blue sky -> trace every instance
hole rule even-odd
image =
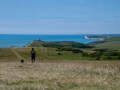
[[[106,34],[115,33],[120,34],[120,0],[0,0],[0,34],[82,34],[80,33],[89,34]]]

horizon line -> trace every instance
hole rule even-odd
[[[104,33],[100,34],[96,33],[90,33],[92,34],[88,33],[75,34],[31,34],[27,33],[29,34],[16,33],[6,33],[8,34],[4,33],[0,33],[0,35],[92,35],[90,34],[95,35],[120,35],[120,32],[119,34],[117,33]]]

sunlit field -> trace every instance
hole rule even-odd
[[[21,48],[1,48],[0,51],[0,90],[119,90],[120,84],[120,61],[118,60],[109,60],[111,61],[105,60],[97,60],[99,61],[92,60],[92,61],[87,58],[83,58],[83,61],[81,55],[82,54],[73,54],[69,52],[63,52],[63,55],[59,56],[57,51],[55,50],[57,49],[50,48],[46,49],[46,48],[39,47],[41,48],[35,48],[37,55],[36,62],[34,63],[31,62],[30,54],[31,48],[27,47],[28,48],[23,47]],[[25,62],[22,64],[20,61],[22,58]]]
[[[0,90],[120,90],[120,0],[0,0]]]
[[[45,60],[47,61],[38,61],[33,64],[29,61],[25,61],[24,65],[19,62],[0,62],[0,90],[119,90],[120,84],[120,62],[118,61],[114,61],[110,62],[106,61],[82,61],[51,61]]]

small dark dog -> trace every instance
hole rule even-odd
[[[24,60],[21,60],[21,63],[24,63]]]

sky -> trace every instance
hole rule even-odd
[[[120,0],[0,0],[0,34],[120,34]]]

